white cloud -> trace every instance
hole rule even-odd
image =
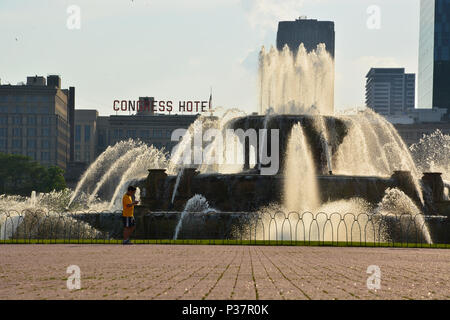
[[[397,67],[401,67],[401,66],[394,57],[384,57],[366,56],[362,56],[364,57],[360,57],[357,61],[357,65],[358,63],[359,67],[366,68],[368,72],[370,68],[382,68]]]
[[[304,0],[287,0],[283,1],[275,0],[241,0],[241,4],[246,14],[249,23],[252,28],[261,30],[263,33],[268,30],[276,30],[279,20],[293,20],[301,15],[301,11],[300,10],[303,4]]]
[[[258,50],[250,49],[245,53],[244,57],[239,60],[239,64],[245,69],[250,72],[252,72],[256,74],[258,70],[258,66],[259,52]]]

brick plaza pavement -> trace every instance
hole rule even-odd
[[[345,248],[311,247],[165,245],[65,245],[0,245],[0,299],[241,299],[245,300],[262,299],[275,300],[293,299],[450,299],[450,250],[440,249]],[[369,276],[366,272],[369,265],[378,265],[381,270],[381,289],[376,291],[367,289],[366,281]],[[81,271],[81,290],[68,290],[66,284],[68,275],[66,271],[69,265],[78,265]]]

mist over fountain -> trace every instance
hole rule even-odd
[[[324,44],[320,44],[315,51],[307,52],[302,43],[296,54],[291,51],[287,44],[281,52],[273,47],[267,52],[263,46],[260,55],[259,79],[260,89],[260,114],[265,114],[269,108],[278,114],[310,114],[333,115],[334,87],[334,61],[330,54],[327,52]]]
[[[441,172],[443,175],[443,179],[449,183],[450,181],[450,135],[444,135],[440,130],[436,130],[433,134],[425,136],[417,143],[412,145],[410,148],[411,153],[417,164],[417,167],[423,172]]]

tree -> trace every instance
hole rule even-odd
[[[38,192],[49,192],[53,190],[59,191],[65,188],[66,184],[63,175],[64,171],[58,167],[52,166],[48,168],[41,165],[37,162],[28,157],[20,155],[0,153],[0,194],[13,194],[27,196],[34,190]]]

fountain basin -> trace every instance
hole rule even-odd
[[[146,180],[141,180],[138,184],[145,196],[141,197],[142,205],[135,211],[183,211],[186,202],[196,194],[200,194],[207,199],[211,207],[223,212],[252,212],[272,203],[283,203],[283,186],[285,177],[281,175],[266,176],[255,174],[200,174],[194,169],[186,169],[179,183],[177,194],[172,204],[172,196],[177,177],[168,175],[162,170],[149,170],[149,174]],[[346,199],[361,198],[372,204],[376,204],[383,198],[386,188],[399,188],[419,205],[419,197],[410,183],[411,179],[410,173],[398,171],[390,177],[353,176],[327,175],[317,176],[321,203]]]

